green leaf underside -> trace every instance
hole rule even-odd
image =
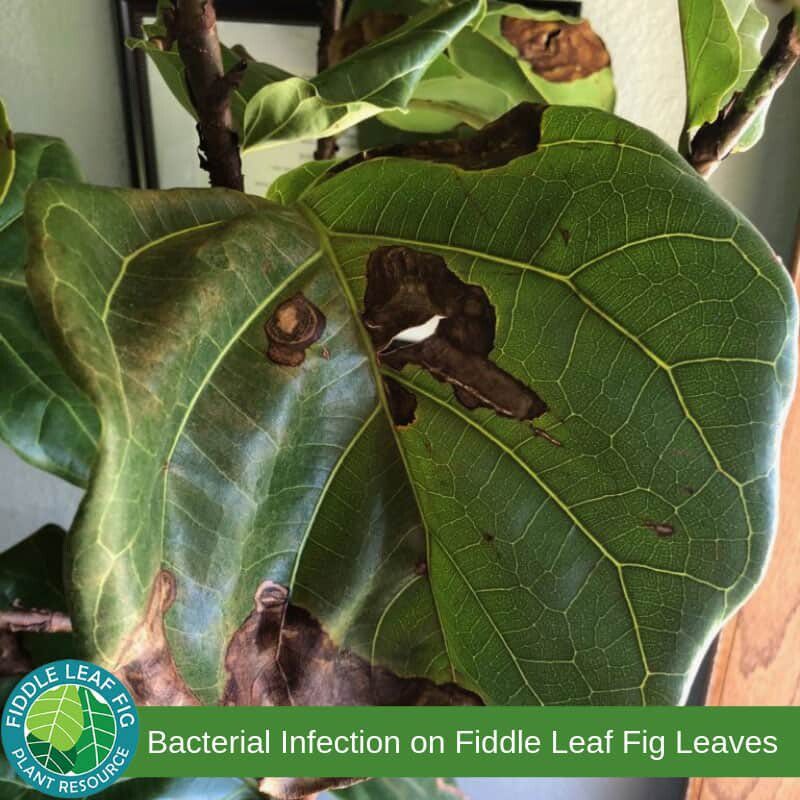
[[[62,751],[69,751],[76,743],[84,730],[84,719],[78,687],[74,685],[65,685],[50,689],[41,695],[32,705],[26,718],[26,726],[32,735],[45,744],[50,744]]]
[[[14,177],[4,202],[0,206],[0,370],[4,376],[0,396],[0,437],[28,462],[78,484],[85,484],[94,455],[99,429],[98,418],[85,395],[78,390],[59,364],[36,319],[27,291],[24,272],[26,245],[22,215],[25,192],[36,179],[52,177],[73,181],[80,180],[80,172],[71,154],[62,141],[52,138],[19,134],[16,138],[16,167]]]
[[[744,88],[761,59],[762,42],[769,25],[768,19],[758,8],[753,0],[679,0],[679,5],[685,60],[688,102],[687,113],[687,129],[692,130],[716,120],[735,92]],[[751,148],[762,136],[768,107],[764,107],[748,127],[736,149],[742,151]]]
[[[168,639],[181,674],[203,702],[215,702],[224,683],[223,658],[229,639],[252,609],[254,590],[266,578],[291,587],[292,601],[315,615],[337,644],[403,674],[459,681],[491,703],[675,703],[683,698],[698,658],[723,621],[751,591],[763,569],[775,525],[776,445],[794,373],[795,306],[789,280],[761,237],[654,136],[601,112],[553,107],[545,111],[538,151],[493,171],[469,172],[424,162],[379,158],[314,183],[290,209],[224,191],[135,192],[46,183],[34,190],[26,215],[34,246],[31,273],[37,304],[98,407],[104,424],[96,473],[73,535],[73,610],[88,658],[109,664],[142,613],[154,574],[163,566],[177,577],[177,598],[166,619]],[[460,279],[483,287],[498,314],[494,361],[540,393],[552,411],[541,422],[564,446],[554,447],[520,422],[458,405],[447,387],[411,367],[394,377],[418,396],[416,422],[399,430],[390,425],[376,380],[377,366],[358,319],[369,252],[387,243],[439,254]],[[263,325],[277,304],[299,290],[327,316],[325,333],[297,368],[278,367],[264,357]],[[674,536],[658,537],[652,523],[673,525]]]
[[[266,86],[248,101],[244,116],[244,148],[252,150],[293,141],[336,134],[382,111],[406,107],[427,68],[444,50],[456,34],[472,21],[481,8],[481,0],[465,0],[450,7],[444,6],[422,12],[394,31],[358,51],[351,56],[309,80],[295,77]]]

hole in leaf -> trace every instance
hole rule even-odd
[[[438,380],[450,384],[459,403],[470,409],[486,406],[501,415],[521,420],[532,420],[546,412],[547,406],[535,392],[489,359],[495,336],[495,313],[483,288],[462,281],[450,271],[441,256],[398,245],[374,249],[368,260],[363,319],[381,363],[400,372],[407,363],[420,366]],[[399,341],[399,336],[409,331],[427,332],[426,326],[434,319],[438,321],[433,333],[418,341]]]

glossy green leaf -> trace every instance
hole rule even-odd
[[[0,395],[0,437],[23,458],[36,466],[81,485],[85,485],[94,456],[100,421],[88,400],[61,368],[40,328],[29,299],[24,274],[26,245],[22,214],[25,193],[35,180],[48,177],[74,181],[80,180],[80,172],[68,148],[59,139],[19,134],[15,138],[16,165],[12,182],[0,209],[0,369],[3,379]]]
[[[687,82],[687,129],[691,131],[716,119],[731,99],[734,93],[743,89],[761,59],[762,42],[769,25],[767,17],[760,12],[754,0],[679,0]],[[765,107],[747,129],[736,149],[742,151],[751,147],[762,137],[767,110]]]
[[[247,104],[244,120],[244,147],[251,150],[287,142],[336,134],[383,111],[405,107],[430,64],[444,51],[455,35],[472,21],[482,8],[481,0],[464,0],[452,6],[442,6],[421,12],[398,29],[372,43],[310,80],[295,77],[265,86]]]
[[[30,272],[38,309],[101,412],[104,432],[94,479],[72,535],[73,613],[89,658],[125,671],[125,641],[154,595],[147,631],[159,630],[152,609],[166,611],[165,634],[182,680],[201,703],[217,702],[228,679],[225,655],[238,630],[238,655],[247,663],[246,625],[264,580],[288,587],[300,620],[316,619],[335,646],[402,676],[456,682],[491,703],[676,703],[683,699],[699,658],[722,623],[751,592],[763,571],[775,527],[776,448],[795,372],[796,312],[791,282],[763,239],[655,136],[599,111],[554,107],[544,110],[538,149],[493,170],[470,171],[443,164],[380,157],[313,182],[290,208],[216,189],[154,193],[41,183],[30,197],[26,219],[33,244]],[[517,419],[463,406],[425,370],[379,365],[361,320],[367,258],[385,244],[441,256],[453,276],[483,289],[497,314],[493,363],[540,395],[551,410],[539,422],[562,446],[555,446]],[[278,306],[300,292],[326,316],[325,330],[298,367],[279,366],[265,355],[264,325]],[[398,428],[387,417],[382,375],[408,388],[418,399],[414,422]],[[247,702],[271,702],[270,660],[260,654],[259,692]],[[171,608],[155,582],[161,569],[177,584]]]

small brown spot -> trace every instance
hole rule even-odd
[[[483,540],[487,543],[492,544],[495,540],[495,535],[487,531],[484,531],[482,535]]]
[[[323,346],[321,352],[321,354],[322,358],[326,360],[330,360],[331,354],[329,349],[325,346]]]
[[[588,22],[544,21],[503,16],[501,26],[501,33],[517,50],[519,57],[529,63],[534,72],[546,80],[553,82],[569,82],[588,77],[610,65],[610,57],[602,40],[593,30]]]
[[[688,496],[692,496],[695,494],[696,490],[692,487],[687,486],[683,488],[683,493]]]
[[[560,227],[559,230],[561,236],[563,240],[565,245],[569,245],[571,238],[571,232],[567,229],[563,227]]]
[[[11,151],[15,150],[15,138],[12,130],[9,129],[6,133],[5,139],[5,143],[8,150]]]
[[[675,532],[674,527],[668,523],[660,523],[649,521],[644,523],[645,527],[653,531],[661,538],[665,538],[673,536]]]
[[[265,324],[264,328],[269,344],[266,356],[274,363],[284,366],[299,366],[305,359],[306,349],[320,338],[325,328],[326,320],[322,312],[299,292],[279,305]]]
[[[334,33],[328,45],[328,66],[333,66],[356,52],[368,44],[384,36],[402,25],[407,18],[399,14],[375,10],[372,10],[363,15],[354,23],[344,26]]]
[[[540,140],[542,115],[546,106],[526,102],[515,107],[467,139],[449,139],[419,142],[414,144],[400,144],[374,148],[357,154],[341,161],[329,169],[327,174],[332,175],[374,158],[391,157],[400,157],[453,165],[465,170],[481,170],[501,167],[514,159],[535,152]]]
[[[415,574],[422,577],[427,576],[428,572],[428,566],[426,560],[422,560],[416,564],[415,569]]]

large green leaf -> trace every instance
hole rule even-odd
[[[314,180],[289,208],[219,189],[150,193],[44,182],[30,196],[26,217],[33,245],[30,275],[38,310],[101,412],[103,433],[96,471],[72,536],[73,613],[87,656],[130,677],[142,702],[243,702],[287,702],[282,686],[299,702],[469,701],[465,694],[395,677],[457,683],[490,703],[674,703],[680,701],[706,644],[758,582],[775,528],[776,448],[795,370],[796,309],[790,281],[764,240],[655,136],[602,112],[555,107],[544,110],[536,149],[490,171],[383,157]],[[479,313],[481,335],[455,346],[467,365],[396,369],[376,356],[367,331],[383,331],[372,300],[369,330],[360,322],[369,260],[392,259],[421,309],[420,276],[445,275],[440,306],[451,326]],[[320,334],[321,311],[325,330],[296,366],[280,366],[275,341],[266,356],[265,323],[308,321],[312,339]],[[400,427],[391,424],[382,377],[416,395],[415,419]],[[531,429],[531,388],[550,408],[538,422],[561,447]],[[496,327],[490,364],[479,349],[489,318]],[[355,680],[370,663],[385,682],[377,687]],[[467,409],[434,374],[454,380],[464,403],[496,406]],[[141,663],[160,667],[142,683]],[[451,328],[441,323],[434,346]]]
[[[304,139],[333,135],[383,111],[405,107],[411,99],[420,80],[430,65],[444,50],[458,33],[474,20],[483,7],[481,0],[463,0],[453,6],[444,5],[420,12],[399,28],[363,48],[310,80],[294,77],[265,86],[246,105],[244,120],[244,147],[251,150]]]
[[[768,19],[758,8],[754,0],[679,0],[680,16],[683,40],[687,86],[687,117],[686,126],[689,131],[716,120],[735,92],[742,90],[760,61],[762,43],[768,27]],[[754,145],[762,136],[767,109],[764,108],[746,130],[737,148],[744,151]]]
[[[55,177],[67,180],[80,180],[80,172],[68,148],[58,139],[20,134],[15,137],[16,163],[12,182],[0,209],[0,369],[3,379],[0,395],[0,437],[25,459],[34,465],[81,485],[85,484],[94,455],[99,428],[98,418],[85,395],[79,391],[60,366],[42,332],[29,300],[24,273],[26,244],[22,216],[24,197],[31,184],[39,178]]]

